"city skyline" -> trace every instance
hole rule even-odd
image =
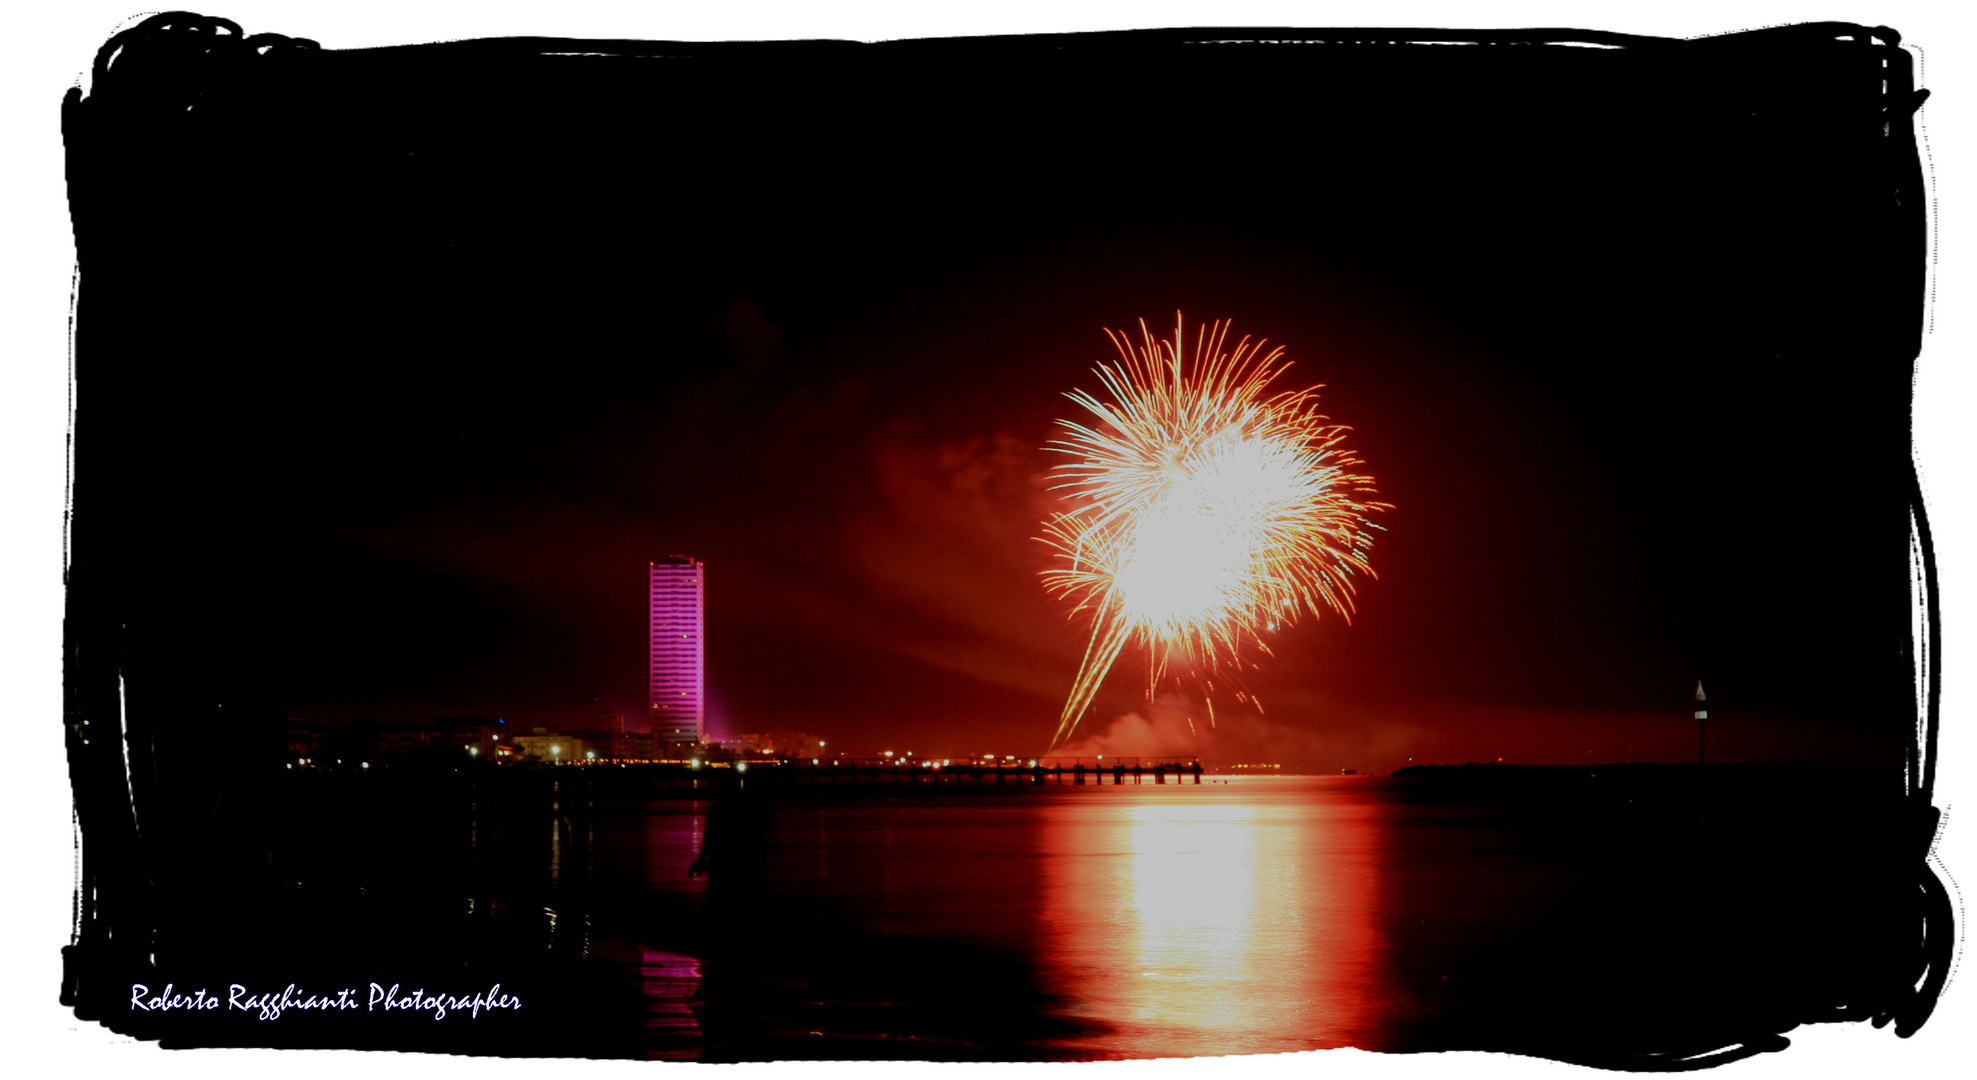
[[[1276,656],[1251,688],[1265,709],[1219,709],[1212,731],[1238,759],[1385,768],[1426,756],[1528,761],[1687,760],[1690,688],[1702,678],[1715,698],[1711,741],[1729,759],[1899,760],[1912,719],[1891,703],[1908,675],[1907,514],[1908,367],[1850,360],[1885,353],[1868,317],[1832,326],[1831,311],[1897,310],[1909,297],[1869,238],[1808,232],[1800,224],[1861,188],[1866,161],[1813,145],[1819,170],[1738,157],[1744,133],[1701,98],[1654,104],[1609,123],[1512,80],[1459,102],[1422,98],[1428,129],[1407,136],[1351,109],[1326,113],[1360,166],[1330,169],[1314,148],[1281,144],[1280,111],[1244,112],[1224,88],[1145,87],[1133,115],[1178,117],[1287,164],[1242,178],[1190,156],[1158,183],[1123,184],[1085,136],[1106,118],[1107,61],[1058,64],[1018,102],[991,101],[901,52],[893,62],[940,93],[841,145],[826,115],[783,110],[765,87],[672,117],[723,171],[683,174],[574,90],[502,91],[511,106],[557,117],[557,155],[522,154],[487,187],[443,191],[427,182],[522,134],[480,117],[424,151],[404,184],[369,187],[362,177],[403,167],[394,103],[380,97],[333,104],[356,119],[328,148],[287,136],[217,172],[284,177],[327,155],[349,197],[320,209],[321,261],[304,262],[259,233],[240,241],[274,272],[214,261],[130,299],[137,327],[199,302],[176,282],[232,296],[240,333],[205,345],[196,369],[134,367],[106,374],[103,440],[78,449],[78,476],[111,477],[122,519],[201,523],[147,540],[178,571],[123,590],[138,668],[155,667],[199,699],[242,700],[329,723],[494,714],[524,725],[651,708],[650,597],[631,583],[657,553],[682,552],[718,569],[719,601],[704,616],[702,731],[816,731],[837,742],[962,755],[986,746],[1047,749],[1087,638],[1043,587],[1054,427],[1113,350],[1103,331],[1187,312],[1285,347],[1284,390],[1316,388],[1390,504],[1352,617],[1304,622],[1269,643]],[[1134,658],[1094,696],[1082,733],[1114,746],[1195,738],[1190,701],[1147,700]],[[1350,67],[1273,63],[1239,99],[1360,95]],[[929,170],[998,196],[964,210],[928,185],[883,192],[864,180]],[[1615,213],[1599,243],[1558,206],[1560,186]],[[300,612],[261,584],[308,566],[313,604]],[[832,91],[845,109],[890,99],[877,75]],[[778,163],[807,157],[849,163],[787,187]],[[1480,155],[1504,167],[1449,185],[1446,163]],[[272,365],[253,342],[292,339],[294,325],[319,326]],[[612,88],[663,111],[672,84]],[[343,265],[364,265],[364,303],[346,305]],[[1503,143],[1494,116],[1549,116]],[[176,416],[254,417],[246,431]],[[983,139],[1021,151],[981,161]]]

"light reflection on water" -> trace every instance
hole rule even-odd
[[[1884,970],[1909,898],[1875,830],[1895,813],[1872,793],[1824,810],[1845,788],[1762,788],[1746,796],[1738,831],[1703,833],[1682,789],[1657,780],[1562,805],[1458,801],[1390,777],[1245,778],[1237,782],[883,795],[865,790],[718,801],[564,789],[559,800],[524,776],[481,792],[467,819],[437,799],[423,813],[343,823],[333,789],[290,815],[300,826],[273,854],[285,910],[301,909],[351,956],[421,957],[434,971],[460,964],[570,1004],[532,1045],[540,1052],[742,1060],[913,1058],[1014,1060],[1277,1052],[1343,1045],[1375,1050],[1507,1049],[1642,1046],[1668,1037],[1709,1038],[1735,1010],[1769,1008],[1763,994],[1809,994]],[[1818,812],[1827,823],[1774,854],[1778,820]],[[688,875],[705,852],[712,876]]]
[[[1080,1044],[1113,1053],[1164,1055],[1275,1052],[1364,1044],[1372,1037],[1364,997],[1379,958],[1371,908],[1376,887],[1370,819],[1350,803],[1247,786],[1135,794],[1060,804],[1043,824],[1045,906],[1049,946],[1040,956],[1079,1015],[1108,1024],[1112,1031]]]
[[[701,1033],[693,1008],[701,986],[700,962],[694,957],[644,948],[639,952],[639,986],[646,1000],[645,1017],[642,1024],[650,1058],[660,1060],[690,1060],[698,1056]]]
[[[962,943],[1013,957],[1044,998],[1037,1006],[1072,1022],[1082,1033],[1035,1044],[1047,1057],[1164,1056],[1283,1052],[1350,1045],[1379,1047],[1387,1034],[1377,1001],[1382,938],[1374,920],[1384,805],[1338,777],[1225,784],[1127,786],[980,797],[852,798],[774,801],[738,835],[733,824],[716,829],[713,878],[690,878],[686,870],[707,843],[708,801],[658,801],[579,811],[567,803],[550,808],[537,833],[541,879],[561,916],[541,928],[551,948],[622,959],[646,998],[648,1050],[658,1057],[692,1057],[706,954],[697,956],[696,936],[759,929],[776,944],[759,959],[780,964],[838,941],[888,939]],[[829,1009],[834,999],[830,983],[766,972],[744,976],[801,987],[802,1002],[778,1002],[776,1010]],[[504,837],[477,833],[477,863],[498,852]],[[758,869],[744,881],[719,874],[745,854]],[[746,841],[755,850],[720,849]]]

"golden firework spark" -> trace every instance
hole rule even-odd
[[[1095,368],[1110,402],[1078,389],[1066,395],[1096,417],[1095,425],[1059,420],[1066,434],[1048,447],[1074,458],[1053,468],[1069,507],[1044,523],[1044,541],[1055,549],[1059,565],[1043,573],[1045,587],[1092,621],[1091,639],[1052,743],[1059,746],[1076,727],[1118,655],[1135,640],[1148,650],[1148,698],[1168,675],[1197,677],[1212,694],[1214,673],[1238,666],[1243,646],[1270,653],[1262,634],[1328,607],[1350,621],[1355,573],[1375,576],[1369,562],[1371,513],[1391,506],[1366,499],[1376,493],[1371,478],[1352,471],[1363,463],[1341,444],[1348,429],[1318,413],[1317,388],[1268,395],[1268,386],[1286,370],[1282,346],[1263,354],[1264,342],[1243,338],[1227,349],[1228,321],[1197,328],[1191,361],[1184,362],[1184,328],[1178,314],[1173,340],[1157,341],[1141,319],[1141,346],[1107,328],[1120,359]]]

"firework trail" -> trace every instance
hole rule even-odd
[[[1042,526],[1059,564],[1043,573],[1045,587],[1092,621],[1092,636],[1051,745],[1060,745],[1076,727],[1117,657],[1132,643],[1145,647],[1149,666],[1148,696],[1168,675],[1198,679],[1212,696],[1216,672],[1239,668],[1243,646],[1270,653],[1262,634],[1326,607],[1351,620],[1354,574],[1375,575],[1368,562],[1373,512],[1391,507],[1366,499],[1376,493],[1371,478],[1351,471],[1362,463],[1341,445],[1347,430],[1319,413],[1316,389],[1268,394],[1268,385],[1285,371],[1282,346],[1263,354],[1264,340],[1226,346],[1227,320],[1197,328],[1191,361],[1184,362],[1184,333],[1179,315],[1172,341],[1157,341],[1141,319],[1141,345],[1107,328],[1120,360],[1095,368],[1110,402],[1079,390],[1066,395],[1096,418],[1091,424],[1060,420],[1065,433],[1047,447],[1073,457],[1052,470],[1069,506]]]

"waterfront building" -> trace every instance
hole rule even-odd
[[[826,741],[808,733],[789,730],[776,730],[757,734],[743,734],[739,739],[745,750],[774,757],[791,758],[807,758],[824,756]]]
[[[290,716],[284,725],[285,759],[289,764],[312,762],[321,755],[327,741],[325,730],[322,725],[312,721]]]
[[[449,753],[487,760],[495,760],[496,742],[493,737],[497,722],[489,716],[472,716],[439,718],[434,725],[434,746]]]
[[[607,752],[611,760],[631,762],[645,762],[655,760],[654,736],[650,733],[627,733],[613,735],[609,738]]]
[[[396,721],[377,724],[370,748],[370,755],[398,757],[413,755],[426,750],[433,741],[433,731],[429,726],[411,722]]]
[[[704,567],[699,561],[681,555],[650,562],[650,670],[648,728],[656,743],[697,744],[704,740]]]
[[[524,760],[544,762],[554,764],[566,764],[584,760],[590,748],[583,740],[569,735],[537,733],[513,738],[515,753]]]

